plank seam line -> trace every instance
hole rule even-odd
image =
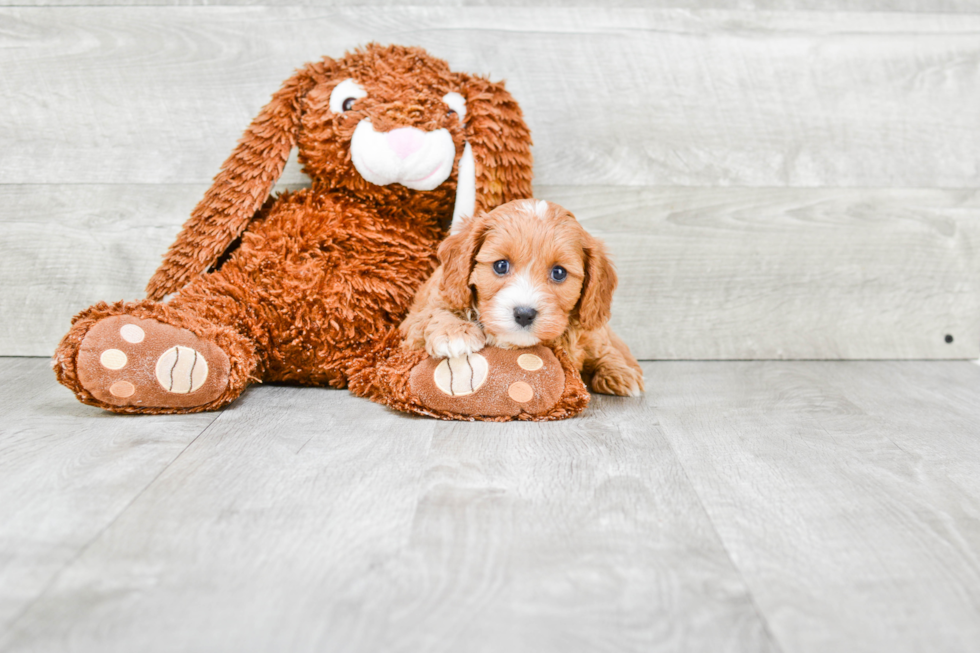
[[[692,480],[688,471],[676,450],[670,438],[666,437],[667,425],[657,414],[657,427],[669,447],[682,471],[687,482],[718,540],[721,545],[726,557],[738,575],[747,591],[748,597],[756,614],[761,622],[767,637],[777,651],[783,652],[786,650],[776,637],[771,628],[768,620],[756,601],[754,593],[741,568],[736,564],[715,523],[707,509],[701,496]]]
[[[210,430],[225,413],[220,411],[213,420],[209,423],[184,447],[141,489],[122,507],[112,519],[108,522],[68,560],[61,567],[49,580],[33,599],[31,600],[3,626],[10,638],[14,635],[13,628],[50,590],[61,576],[73,565],[94,545],[145,492],[156,483],[159,478],[203,435]],[[5,644],[1,639],[0,644]]]

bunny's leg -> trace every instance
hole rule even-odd
[[[431,358],[422,350],[403,347],[400,333],[396,328],[375,349],[352,367],[349,386],[353,393],[401,411],[448,420],[481,421],[499,421],[520,420],[547,421],[574,417],[586,407],[590,397],[578,372],[561,348],[542,345],[519,350],[485,347],[478,352],[456,358]]]
[[[185,413],[217,409],[234,400],[245,388],[257,365],[255,345],[237,329],[202,316],[193,306],[176,306],[147,300],[138,302],[100,303],[78,314],[55,352],[54,368],[60,382],[71,389],[82,402],[115,412],[130,413]]]

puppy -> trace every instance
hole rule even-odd
[[[435,358],[457,357],[476,352],[488,344],[504,348],[520,348],[555,342],[563,348],[594,392],[634,397],[644,390],[642,370],[624,342],[609,327],[612,296],[618,280],[604,245],[586,232],[568,210],[547,201],[517,200],[466,220],[441,244],[438,254],[441,265],[419,290],[409,314],[400,326],[407,348],[424,349]]]

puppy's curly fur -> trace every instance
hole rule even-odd
[[[604,245],[585,231],[571,213],[554,203],[534,200],[512,201],[462,223],[459,230],[444,241],[439,250],[440,267],[421,288],[405,321],[400,326],[408,349],[424,349],[434,357],[459,356],[481,350],[486,344],[507,348],[529,347],[538,343],[559,344],[596,393],[637,396],[644,388],[642,370],[627,346],[608,325],[617,277]]]

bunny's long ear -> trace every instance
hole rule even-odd
[[[457,191],[451,233],[458,231],[460,219],[491,210],[502,204],[512,200],[532,197],[533,160],[530,150],[532,143],[530,133],[518,104],[501,82],[495,83],[485,78],[461,74],[460,78],[466,105],[466,144],[458,166]]]
[[[230,157],[226,160],[211,187],[194,210],[165,256],[164,260],[147,285],[147,298],[158,300],[180,289],[214,264],[234,240],[239,237],[264,203],[283,170],[291,150],[296,141],[300,118],[300,104],[303,98],[314,86],[314,64],[308,64],[287,80],[249,126]]]

